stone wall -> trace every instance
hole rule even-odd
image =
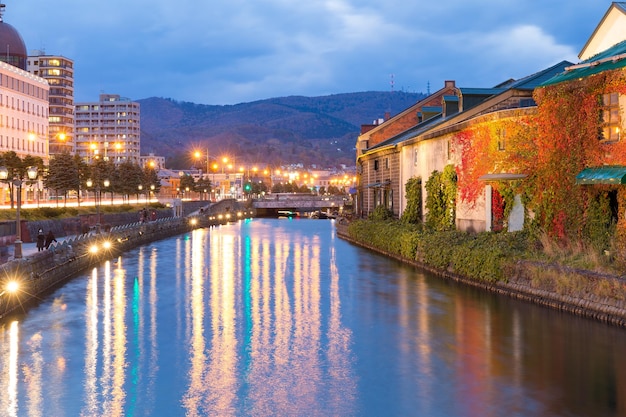
[[[626,295],[623,291],[610,297],[601,297],[588,291],[576,293],[551,288],[545,285],[538,286],[532,281],[542,281],[542,279],[532,279],[528,277],[528,265],[520,262],[507,272],[509,277],[509,282],[488,283],[479,281],[438,269],[411,259],[404,258],[400,256],[352,239],[348,232],[348,223],[338,221],[336,229],[339,237],[359,246],[369,249],[387,256],[421,268],[448,279],[492,292],[574,314],[617,325],[626,328]],[[588,271],[565,271],[572,276],[577,273],[585,279],[600,282],[610,287],[622,288],[626,283],[623,278],[599,275]],[[556,269],[563,269],[553,265],[542,265],[537,273],[543,275],[546,281],[550,280],[550,275],[554,273]]]
[[[181,234],[193,229],[212,225],[207,216],[194,218],[198,222],[192,222],[190,218],[180,217],[163,218],[152,222],[142,223],[136,222],[111,228],[108,233],[79,235],[65,240],[61,243],[51,246],[50,250],[36,253],[27,258],[17,259],[0,266],[0,286],[3,290],[0,294],[0,318],[24,310],[54,289],[86,269],[141,245],[154,241]],[[20,281],[20,290],[13,295],[5,291],[7,281],[14,278]],[[104,249],[102,244],[105,240],[112,243],[111,249]],[[99,245],[100,249],[96,254],[89,250],[92,245]]]
[[[31,305],[42,299],[45,295],[88,268],[115,257],[136,247],[155,241],[182,234],[194,229],[228,223],[230,219],[219,215],[245,208],[245,204],[232,200],[226,200],[221,204],[217,204],[201,214],[194,208],[204,207],[208,203],[186,205],[184,212],[199,213],[195,215],[174,217],[171,209],[160,210],[156,221],[138,222],[138,214],[132,213],[121,216],[106,217],[111,223],[128,221],[121,224],[101,229],[102,233],[75,234],[51,246],[49,250],[36,253],[25,258],[17,259],[0,265],[0,318],[25,310]],[[6,282],[13,279],[20,280],[20,290],[13,295],[6,291]],[[51,223],[39,223],[32,226],[34,231],[39,226],[61,227],[53,223],[59,221],[47,221]],[[241,217],[253,217],[253,211],[248,209]],[[90,249],[93,245],[100,246],[99,250],[94,254]],[[112,243],[109,249],[104,248],[104,241]]]

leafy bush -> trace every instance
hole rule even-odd
[[[420,224],[422,221],[422,184],[421,177],[415,177],[409,179],[405,185],[407,205],[401,216],[402,223],[415,224]]]
[[[469,278],[487,282],[506,281],[505,271],[508,265],[519,259],[527,257],[532,248],[532,239],[525,232],[505,233],[486,233],[472,234],[454,230],[442,231],[426,231],[414,225],[408,225],[398,221],[382,221],[360,220],[349,224],[348,232],[353,239],[409,260],[416,260],[437,269],[453,272]]]
[[[394,215],[393,212],[386,207],[382,205],[378,205],[370,215],[370,219],[373,221],[382,221],[386,220],[393,219]]]
[[[449,230],[454,229],[456,213],[457,175],[453,165],[447,165],[442,172],[434,170],[426,183],[426,193],[427,191],[426,204],[427,211],[426,220],[426,224],[431,228],[435,230]]]
[[[616,223],[612,218],[610,198],[607,190],[604,190],[590,197],[585,215],[585,221],[582,235],[587,237],[587,242],[595,251],[609,250],[612,238],[615,234]]]
[[[57,219],[75,217],[82,214],[92,214],[96,212],[96,208],[93,206],[70,207],[56,206],[53,207],[44,206],[37,208],[31,208],[27,209],[23,208],[20,211],[21,218],[25,220],[42,220]],[[133,205],[125,204],[123,205],[102,205],[100,209],[102,213],[115,213],[134,212],[146,206],[144,205]],[[0,220],[15,220],[16,216],[16,209],[4,209],[0,211]],[[152,203],[148,206],[156,209],[165,207],[159,203]]]

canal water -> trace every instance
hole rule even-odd
[[[0,324],[0,416],[472,416],[626,416],[626,330],[457,285],[347,243],[335,236],[332,220],[255,219],[193,232],[138,248],[76,277],[27,313]]]

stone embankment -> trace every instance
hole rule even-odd
[[[46,250],[21,259],[15,259],[0,265],[0,318],[26,311],[27,308],[43,299],[46,295],[83,271],[98,264],[144,244],[185,233],[197,228],[214,226],[254,215],[252,210],[246,211],[246,207],[232,200],[219,203],[212,206],[207,210],[203,208],[184,217],[168,217],[146,222],[135,222],[107,228],[100,233],[91,232],[66,239]],[[9,287],[10,282],[17,282],[17,288],[13,293]]]
[[[493,283],[482,282],[435,268],[425,264],[409,259],[400,256],[358,241],[350,237],[347,225],[338,223],[336,229],[339,237],[352,243],[415,266],[454,281],[521,300],[619,326],[626,327],[626,290],[626,280],[620,277],[598,274],[590,271],[566,270],[562,267],[553,265],[531,265],[527,262],[521,262],[515,265],[508,271],[509,281]],[[573,281],[590,283],[596,288],[604,288],[606,295],[600,295],[596,292],[590,291],[582,283],[576,288],[556,288],[551,277],[556,274],[566,274]]]
[[[93,233],[77,236],[71,239],[67,239],[60,244],[51,246],[50,250],[39,252],[26,258],[12,260],[0,266],[3,279],[0,301],[0,318],[15,312],[24,311],[51,291],[79,273],[90,267],[140,245],[186,232],[198,226],[193,224],[186,218],[168,218],[146,223],[136,223],[112,228],[109,232],[97,234]],[[15,292],[11,292],[6,288],[10,281],[18,282],[18,286]]]

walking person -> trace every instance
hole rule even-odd
[[[51,229],[46,236],[45,243],[45,248],[49,250],[49,246],[53,243],[51,242],[57,242],[53,233]]]
[[[45,242],[45,238],[44,233],[42,228],[39,228],[37,236],[37,240],[36,245],[38,252],[43,251]]]

